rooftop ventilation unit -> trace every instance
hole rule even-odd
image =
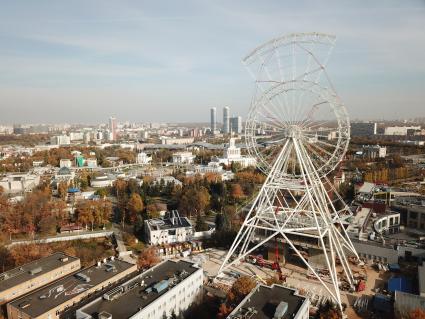
[[[103,311],[98,314],[98,319],[112,319],[112,314],[109,313],[105,311]]]
[[[124,287],[123,286],[119,286],[107,292],[103,295],[103,298],[106,300],[111,301],[115,299],[121,295],[124,291]]]
[[[61,260],[60,261],[64,263],[68,261],[70,259],[67,257],[63,257],[59,259]]]
[[[159,293],[168,288],[168,282],[167,280],[163,280],[159,282],[153,286],[153,290],[158,293]]]
[[[23,302],[19,304],[19,307],[22,309],[24,309],[30,306],[31,305],[30,301],[26,300],[24,301]]]
[[[41,267],[37,267],[35,268],[30,270],[29,272],[32,276],[33,275],[40,273],[42,270],[42,268]]]
[[[276,308],[275,313],[273,318],[276,319],[282,319],[286,313],[288,309],[288,303],[283,301],[281,301]]]
[[[108,272],[115,271],[116,269],[115,265],[108,263],[106,264],[105,265],[106,271]]]
[[[78,273],[74,275],[76,276],[75,277],[78,279],[88,283],[89,282],[91,281],[90,277],[82,273]]]

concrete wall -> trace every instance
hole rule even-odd
[[[64,235],[60,235],[41,239],[31,240],[14,241],[6,246],[7,248],[17,245],[22,244],[43,243],[47,243],[64,241],[68,241],[81,239],[85,239],[105,237],[109,237],[113,235],[113,231],[96,231],[92,232],[87,232],[75,234]]]

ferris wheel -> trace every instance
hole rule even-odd
[[[219,274],[242,261],[261,246],[269,247],[273,239],[276,247],[278,240],[290,248],[291,258],[296,256],[317,279],[325,290],[326,298],[331,298],[342,312],[341,286],[342,276],[353,290],[356,282],[348,260],[360,260],[343,222],[353,214],[338,193],[328,176],[342,160],[347,150],[350,136],[349,118],[345,107],[337,95],[325,70],[325,66],[335,42],[334,36],[317,33],[298,33],[274,39],[257,48],[242,61],[255,79],[255,90],[246,123],[245,136],[248,152],[257,158],[257,164],[267,177],[244,219],[243,223],[219,270]],[[309,260],[310,249],[320,259]],[[280,270],[279,260],[275,260],[276,266]]]
[[[270,41],[256,49],[242,61],[256,80],[256,89],[246,121],[245,137],[248,150],[251,156],[255,156],[259,167],[265,174],[269,174],[274,163],[286,142],[295,138],[306,150],[312,163],[320,177],[324,177],[336,167],[346,153],[349,141],[349,118],[345,107],[336,94],[325,70],[325,65],[334,44],[335,38],[331,36],[317,33],[293,34]],[[295,157],[295,149],[289,151],[287,164],[278,171],[273,172],[283,178],[299,178],[300,174],[296,161],[290,159]]]

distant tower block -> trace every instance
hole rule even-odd
[[[216,116],[216,108],[214,107],[213,106],[210,110],[210,124],[211,134],[215,134],[216,130],[217,130],[216,123],[217,125]]]
[[[224,107],[223,110],[223,133],[225,134],[229,134],[230,132],[230,126],[229,107]]]
[[[114,141],[116,140],[117,136],[117,122],[115,117],[110,117],[109,120],[109,130],[111,134],[111,140]]]
[[[245,129],[245,138],[250,155],[255,156],[259,167],[268,176],[246,216],[245,220],[222,265],[219,272],[239,263],[261,246],[279,241],[308,268],[308,272],[318,280],[342,311],[340,284],[344,281],[354,288],[355,282],[348,261],[349,256],[359,259],[342,222],[352,214],[326,176],[342,161],[349,143],[349,119],[345,108],[336,94],[325,72],[325,64],[336,37],[322,34],[311,33],[306,34],[294,34],[272,40],[254,50],[243,61],[255,79],[257,87],[248,116]],[[322,258],[309,255],[310,251],[317,251]]]

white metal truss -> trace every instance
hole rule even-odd
[[[349,142],[349,121],[347,112],[337,95],[325,71],[325,66],[336,37],[315,33],[309,34],[294,34],[272,40],[256,49],[243,60],[256,81],[256,89],[248,116],[245,132],[245,138],[249,152],[258,158],[259,168],[267,174],[267,178],[251,207],[218,273],[242,261],[259,247],[276,238],[284,241],[322,284],[341,310],[340,279],[337,269],[341,269],[347,282],[353,287],[355,283],[348,261],[348,255],[359,258],[344,228],[344,222],[352,214],[337,192],[327,176],[337,166],[344,156]],[[310,245],[322,253],[327,276],[320,275],[316,266],[310,262],[300,247],[301,241],[309,241]]]

